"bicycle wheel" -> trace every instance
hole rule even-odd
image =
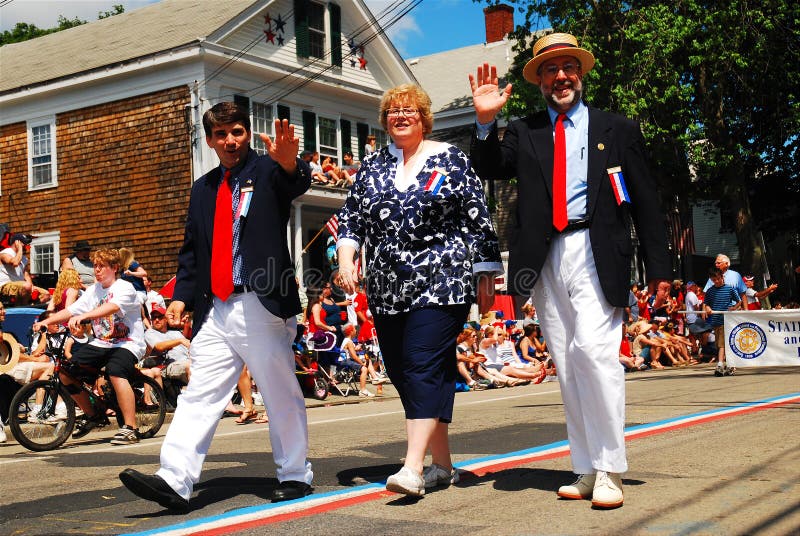
[[[131,382],[134,391],[136,410],[136,416],[137,434],[139,438],[146,439],[155,436],[163,424],[167,409],[167,400],[163,389],[154,379],[142,376]],[[124,418],[119,408],[115,407],[117,422],[120,427],[124,425]]]
[[[75,425],[75,403],[63,386],[49,380],[38,380],[24,385],[12,399],[9,421],[12,434],[22,446],[33,451],[45,451],[57,448],[69,438]],[[37,404],[37,394],[42,402]]]

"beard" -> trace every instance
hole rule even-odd
[[[569,81],[556,83],[555,81],[547,86],[544,85],[540,86],[540,90],[545,100],[549,106],[555,110],[562,112],[566,112],[581,100],[582,96],[582,83],[580,79],[575,82]],[[557,97],[554,93],[562,89],[567,87],[572,89],[571,93],[563,97]],[[555,87],[558,86],[558,90]]]

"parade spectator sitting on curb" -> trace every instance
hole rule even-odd
[[[158,305],[153,305],[151,315],[152,327],[145,332],[145,341],[152,351],[164,355],[164,367],[163,375],[168,378],[177,380],[187,385],[190,377],[190,369],[189,352],[190,342],[181,331],[170,330],[166,316],[166,309]]]
[[[768,296],[778,288],[778,285],[774,283],[759,292],[754,289],[754,275],[748,275],[743,277],[743,280],[747,290],[745,291],[748,301],[747,308],[750,310],[758,310],[762,308],[759,300]]]
[[[735,371],[735,367],[726,367],[724,331],[724,314],[713,314],[714,311],[733,311],[741,308],[743,304],[738,292],[734,287],[725,284],[722,270],[716,267],[709,270],[710,281],[714,284],[705,292],[704,311],[708,315],[707,322],[712,327],[718,349],[717,364],[715,370],[715,376],[732,375]]]
[[[341,351],[344,361],[339,361],[338,366],[343,366],[351,369],[359,373],[359,397],[364,398],[373,398],[375,394],[366,389],[366,384],[368,376],[376,378],[377,374],[371,362],[362,355],[359,355],[355,343],[352,341],[355,336],[355,328],[351,323],[343,327],[344,337],[340,345]]]
[[[31,303],[47,303],[50,299],[50,295],[45,289],[34,286],[30,271],[30,264],[26,254],[30,249],[30,245],[34,237],[30,235],[18,233],[11,236],[8,247],[0,251],[0,298],[12,302],[16,305],[27,305]]]
[[[644,364],[644,358],[639,355],[633,355],[630,342],[627,333],[627,329],[624,323],[622,327],[623,333],[619,354],[619,361],[627,371],[646,370],[648,366]]]

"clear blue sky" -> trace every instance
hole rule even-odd
[[[486,3],[476,3],[471,0],[424,0],[387,32],[401,55],[407,59],[451,49],[484,42],[485,33],[483,9]],[[127,12],[158,0],[13,0],[0,9],[0,31],[13,28],[17,22],[31,23],[41,28],[55,27],[59,15],[91,21],[96,20],[98,12],[111,10],[114,4],[122,4]],[[377,16],[392,0],[364,0]]]

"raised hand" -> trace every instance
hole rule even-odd
[[[296,160],[299,148],[299,138],[295,136],[294,127],[285,118],[283,121],[276,119],[274,123],[275,138],[274,141],[267,135],[263,133],[259,134],[267,149],[269,156],[283,168],[290,175],[294,173],[296,169]]]
[[[508,84],[501,92],[499,86],[496,66],[485,63],[483,65],[479,65],[475,76],[469,74],[469,79],[478,121],[483,124],[491,122],[506,103],[512,91],[512,85]]]

